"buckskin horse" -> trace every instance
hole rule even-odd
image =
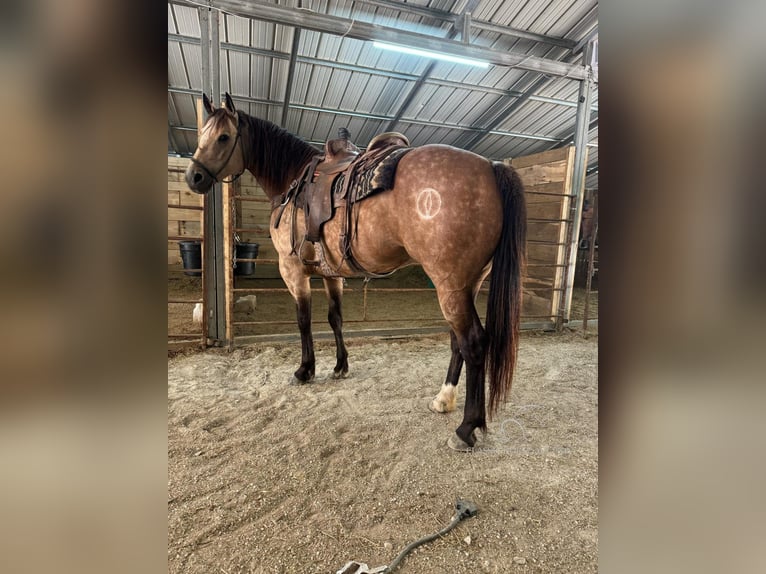
[[[451,358],[445,382],[428,408],[442,414],[456,409],[456,387],[464,362],[466,367],[466,396],[463,420],[447,443],[455,450],[469,450],[476,445],[476,428],[486,432],[486,420],[509,395],[516,361],[526,243],[526,205],[522,182],[516,172],[509,166],[448,145],[432,144],[414,147],[399,159],[391,188],[372,195],[346,209],[338,206],[321,227],[320,242],[305,241],[309,218],[297,213],[308,192],[298,182],[319,173],[333,151],[328,145],[325,154],[271,122],[237,111],[228,92],[222,107],[216,109],[205,95],[202,100],[209,117],[199,133],[198,145],[184,178],[192,191],[204,194],[217,182],[250,170],[271,201],[270,233],[279,257],[279,271],[296,303],[302,346],[301,363],[293,378],[297,383],[311,382],[316,371],[311,327],[310,275],[321,273],[329,303],[328,320],[336,340],[335,378],[346,377],[349,358],[343,341],[341,304],[344,276],[379,276],[412,264],[420,264],[434,285],[442,313],[451,329]],[[485,328],[474,307],[478,289],[491,270]],[[485,404],[485,378],[489,379],[489,401]],[[342,248],[344,236],[347,240],[345,253]]]

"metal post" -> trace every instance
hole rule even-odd
[[[226,340],[226,316],[223,217],[223,205],[220,184],[216,184],[211,191],[204,196],[204,239],[203,260],[204,298],[206,309],[206,324],[208,341],[218,345]],[[214,104],[220,100],[220,57],[219,18],[218,11],[200,7],[199,11],[201,34],[202,88],[204,93],[209,93]]]
[[[593,209],[592,230],[590,240],[588,258],[586,286],[583,321],[583,332],[587,331],[589,316],[589,307],[592,284],[592,279],[595,269],[594,261],[595,257],[595,247],[598,231],[598,192],[594,193]]]
[[[218,10],[212,10],[210,13],[210,63],[211,85],[211,101],[217,106],[221,101],[220,70],[220,50],[221,52],[219,32],[220,34],[219,21],[220,14]]]
[[[295,72],[297,55],[300,43],[301,29],[296,27],[294,30],[291,53],[289,62],[287,79],[281,119],[281,127],[287,129],[287,122],[291,95]]]
[[[592,103],[593,83],[591,68],[589,67],[588,77],[580,82],[574,141],[575,147],[575,153],[572,182],[572,192],[574,196],[571,209],[572,220],[569,240],[567,260],[567,269],[564,298],[564,307],[560,320],[568,321],[570,317],[572,296],[576,266],[577,250],[583,204],[585,176],[587,165],[587,144],[589,121],[589,111]],[[590,63],[593,46],[592,42],[585,47],[583,62]]]

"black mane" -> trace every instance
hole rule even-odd
[[[239,130],[243,129],[243,141],[247,166],[270,197],[282,194],[288,187],[292,180],[299,176],[299,172],[309,161],[312,157],[322,152],[272,122],[251,116],[239,111],[240,123]]]

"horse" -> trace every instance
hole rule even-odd
[[[314,380],[315,358],[311,327],[311,275],[322,274],[329,305],[328,320],[337,344],[333,378],[348,376],[348,355],[342,334],[343,277],[359,276],[359,266],[375,276],[390,273],[407,265],[420,264],[433,283],[443,315],[450,328],[451,357],[445,381],[428,407],[435,413],[448,413],[456,409],[456,388],[464,363],[466,368],[466,397],[462,422],[447,442],[454,450],[472,450],[476,445],[476,429],[486,433],[486,421],[509,396],[517,357],[523,273],[526,259],[526,204],[522,180],[510,166],[452,146],[433,143],[412,148],[398,163],[392,188],[354,203],[355,232],[350,245],[356,265],[352,265],[340,250],[339,235],[345,231],[341,217],[337,213],[322,226],[323,255],[336,273],[325,273],[316,262],[315,244],[304,240],[297,249],[295,237],[303,237],[307,226],[295,203],[285,201],[295,182],[321,152],[277,125],[237,110],[228,92],[221,107],[215,108],[205,94],[202,101],[209,117],[199,133],[198,144],[184,177],[191,191],[206,194],[216,182],[250,171],[271,201],[270,234],[278,254],[280,274],[295,301],[302,348],[300,367],[294,372],[293,382],[306,383]],[[491,271],[485,327],[481,322],[474,303],[480,287]],[[489,380],[489,402],[485,398],[485,379]]]

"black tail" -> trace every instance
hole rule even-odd
[[[496,162],[493,166],[498,187],[503,197],[503,222],[500,240],[494,254],[487,308],[486,329],[488,340],[486,367],[490,387],[489,404],[489,416],[493,415],[501,403],[505,401],[510,392],[516,360],[522,297],[522,280],[526,259],[526,203],[523,185],[517,173],[509,166]]]

